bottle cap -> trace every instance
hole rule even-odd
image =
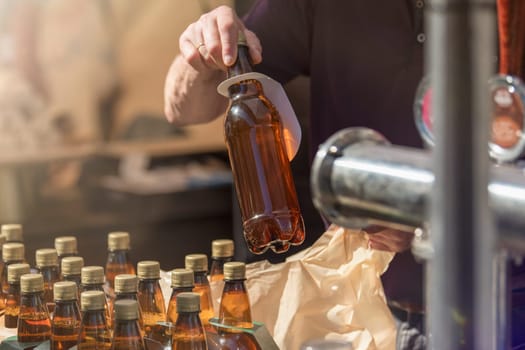
[[[120,320],[138,320],[138,304],[136,300],[127,299],[125,300],[119,300],[115,301],[114,305],[115,311],[115,319]]]
[[[54,241],[54,245],[57,252],[59,256],[67,255],[78,254],[77,242],[77,238],[74,236],[62,236],[60,237],[56,237]]]
[[[224,271],[224,280],[238,280],[245,279],[246,277],[246,267],[245,263],[241,262],[226,262],[223,267]]]
[[[133,293],[137,292],[138,282],[138,278],[136,275],[130,274],[120,274],[116,276],[115,275],[114,285],[114,289],[116,294],[125,293]]]
[[[7,266],[7,273],[8,283],[16,283],[20,282],[20,276],[24,274],[29,274],[30,272],[30,265],[26,263],[17,263],[15,264],[11,264]]]
[[[25,293],[40,292],[44,290],[44,282],[43,277],[41,274],[37,273],[38,274],[24,274],[20,276],[21,293]]]
[[[56,249],[46,248],[44,249],[37,249],[35,253],[36,259],[36,265],[38,268],[45,267],[54,266],[58,266],[58,255]]]
[[[234,244],[233,240],[227,239],[219,239],[217,240],[213,240],[212,243],[212,257],[215,258],[219,258],[232,257],[234,254]]]
[[[77,284],[72,281],[62,281],[54,283],[53,287],[53,291],[54,299],[57,300],[67,301],[68,300],[77,300]]]
[[[176,299],[177,311],[178,313],[185,312],[200,312],[200,296],[198,293],[188,292],[183,292],[176,295]]]
[[[84,265],[84,259],[81,257],[75,256],[73,257],[67,257],[62,259],[61,264],[61,270],[63,275],[81,275],[81,270]]]
[[[81,268],[81,283],[86,285],[95,284],[102,284],[105,282],[105,278],[104,269],[102,266],[87,266]]]
[[[238,33],[238,37],[237,44],[239,45],[243,45],[247,46],[247,40],[245,35],[243,31],[241,29]]]
[[[2,257],[3,261],[7,262],[12,261],[20,261],[25,259],[25,247],[23,243],[5,243],[2,248]]]
[[[137,275],[139,279],[159,279],[160,277],[160,265],[158,261],[142,261],[137,264]]]
[[[195,272],[199,272],[208,271],[208,260],[206,255],[204,254],[190,254],[185,256],[185,268],[189,269]]]
[[[81,311],[99,310],[104,310],[106,303],[105,295],[103,291],[87,291],[81,293]]]
[[[6,242],[23,242],[23,232],[22,225],[18,224],[5,224],[1,226],[1,234],[6,238]]]
[[[128,232],[112,232],[108,234],[108,251],[123,250],[129,250],[130,248],[130,237]]]
[[[194,274],[192,270],[188,269],[174,269],[171,273],[171,288],[188,287],[193,287],[194,285]]]

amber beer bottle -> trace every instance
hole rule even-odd
[[[264,94],[261,83],[254,79],[247,79],[229,86],[230,105],[225,118],[225,137],[237,195],[241,211],[245,239],[250,250],[256,254],[261,254],[269,248],[278,253],[287,251],[290,245],[299,245],[304,241],[305,231],[289,162],[286,151],[281,118],[277,110]],[[248,49],[244,36],[240,32],[238,46],[238,56],[236,61],[228,70],[228,77],[232,77],[252,71]]]
[[[224,265],[224,287],[220,305],[218,321],[222,325],[249,329],[253,327],[249,298],[245,284],[246,274],[246,268],[244,262],[229,262]],[[220,344],[220,349],[236,349],[240,350],[247,349],[261,349],[251,334],[229,328],[218,327],[217,332],[219,340],[212,339],[216,334],[210,333],[209,345],[210,349],[214,348],[213,344]]]
[[[54,291],[55,307],[52,320],[51,339],[51,350],[67,350],[78,344],[77,343],[80,330],[81,319],[81,315],[78,304],[77,297],[77,286],[75,282],[69,281],[61,281],[54,284]]]
[[[111,345],[111,334],[107,323],[104,309],[105,301],[105,296],[104,292],[98,291],[89,291],[81,293],[81,302],[82,318],[77,348],[80,350],[99,350],[110,349]]]
[[[138,303],[134,300],[119,300],[114,303],[115,313],[115,324],[112,342],[111,350],[144,350],[145,348],[144,340],[143,340],[138,322]]]
[[[21,263],[25,263],[25,248],[24,244],[20,243],[13,242],[11,243],[5,243],[2,248],[2,259],[4,263],[4,267],[1,278],[2,294],[6,295],[8,287],[7,276],[7,268],[10,264]]]
[[[175,323],[177,319],[177,295],[183,292],[192,292],[194,287],[194,274],[192,270],[186,269],[174,269],[171,273],[171,285],[172,291],[168,305],[167,316],[167,322]]]
[[[224,263],[232,261],[234,254],[234,244],[233,240],[229,239],[218,239],[212,241],[212,253],[211,258],[210,277],[210,281],[223,281],[223,269]]]
[[[22,343],[31,342],[42,342],[51,339],[51,323],[47,308],[43,301],[44,281],[41,274],[25,274],[20,277],[21,291],[20,308],[17,331],[18,341]]]
[[[134,300],[138,302],[138,278],[136,275],[128,274],[121,274],[116,276],[114,281],[115,287],[115,298],[113,303],[120,300]],[[138,319],[139,325],[142,332],[143,332],[143,323],[142,312],[139,304],[138,306],[138,313],[139,311]],[[115,315],[114,312],[114,307],[110,306],[111,310],[111,324],[114,324]]]
[[[130,236],[128,232],[112,232],[108,234],[108,253],[106,267],[106,282],[111,289],[113,289],[115,276],[121,274],[136,274],[135,269],[130,257]]]
[[[214,316],[213,304],[212,300],[210,283],[207,277],[208,265],[208,260],[206,254],[190,254],[185,256],[185,268],[194,271],[194,292],[199,294],[201,298],[200,313],[200,318],[205,328],[209,326],[209,319]]]
[[[207,345],[205,332],[199,315],[200,307],[200,294],[189,292],[182,292],[177,295],[177,310],[178,316],[176,320],[175,327],[172,337],[172,349],[187,350],[208,350]]]
[[[142,314],[144,325],[144,336],[151,339],[157,340],[161,340],[163,335],[163,327],[157,322],[166,322],[166,316],[165,302],[159,282],[160,278],[160,264],[156,261],[142,261],[137,264],[137,270],[139,282],[138,285],[138,299]]]
[[[61,236],[55,238],[54,242],[54,246],[57,252],[59,261],[59,267],[61,266],[61,262],[63,258],[73,256],[78,256],[77,239],[75,236]]]
[[[17,328],[20,305],[21,294],[20,285],[20,276],[24,274],[30,274],[30,266],[26,263],[22,264],[12,264],[7,267],[8,279],[8,285],[9,285],[7,294],[5,297],[5,311],[4,322],[6,328]]]
[[[44,281],[44,300],[46,304],[50,304],[54,302],[53,293],[53,287],[54,283],[59,281],[60,279],[58,261],[58,257],[57,253],[55,249],[37,249],[35,253],[36,267],[38,271],[42,274]]]

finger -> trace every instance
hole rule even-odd
[[[222,60],[225,65],[229,66],[233,64],[237,55],[237,49],[238,31],[244,27],[241,21],[236,19],[236,15],[232,13],[221,16],[217,16],[217,25],[219,32],[222,51]]]
[[[262,47],[259,38],[253,32],[249,30],[245,30],[244,32],[246,37],[249,49],[250,55],[252,59],[252,63],[255,64],[259,64],[262,60]]]
[[[185,61],[198,71],[202,71],[202,70],[207,68],[201,57],[201,55],[199,51],[191,41],[187,39],[181,40],[179,44],[181,53]]]
[[[203,49],[200,50],[207,65],[210,66],[214,66],[224,70],[227,68],[223,62],[222,51],[222,47],[220,38],[220,34],[218,30],[217,22],[217,18],[214,16],[207,16],[202,18],[202,33],[203,41],[205,45]]]

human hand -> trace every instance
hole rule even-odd
[[[262,48],[259,40],[255,34],[246,28],[233,9],[227,6],[221,6],[203,15],[195,22],[189,25],[179,38],[180,51],[183,58],[195,69],[200,72],[210,70],[225,70],[234,63],[237,56],[237,42],[239,30],[245,35],[251,58],[253,63],[258,65],[262,60]]]
[[[396,230],[383,227],[375,226],[370,226],[364,230],[369,234],[369,244],[370,248],[378,250],[388,251],[398,253],[408,250],[410,248],[412,240],[414,237],[414,233]]]

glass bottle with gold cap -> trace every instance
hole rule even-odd
[[[138,276],[131,274],[120,274],[115,277],[115,298],[113,303],[119,300],[134,300],[138,302]],[[142,332],[144,330],[142,313],[141,308],[139,303],[138,308],[139,313],[138,318],[139,326]],[[112,324],[114,324],[114,307],[112,307],[111,317],[112,321]]]
[[[61,266],[61,262],[63,258],[71,256],[78,256],[77,239],[75,236],[61,236],[54,239],[54,246],[57,252],[59,261],[59,266]]]
[[[44,300],[46,304],[50,304],[54,302],[53,293],[53,284],[60,280],[57,251],[54,249],[37,249],[35,253],[36,267],[38,271],[42,274],[44,281]]]
[[[209,319],[214,316],[213,304],[212,300],[210,283],[207,277],[208,265],[208,260],[206,254],[189,254],[185,256],[185,268],[194,271],[194,281],[195,285],[193,291],[201,296],[201,306],[200,317],[205,329],[209,324]]]
[[[139,310],[137,301],[133,300],[119,300],[114,303],[115,315],[115,324],[112,342],[111,350],[144,350],[145,346],[138,322],[138,310]]]
[[[77,344],[80,331],[81,315],[77,299],[78,292],[76,283],[71,281],[62,281],[54,283],[54,291],[55,307],[52,320],[51,339],[51,350],[66,350],[71,348]]]
[[[159,282],[160,278],[160,265],[158,261],[142,261],[137,264],[137,275],[139,280],[138,287],[138,299],[142,313],[144,325],[144,333],[145,337],[159,341],[163,340],[164,331],[162,326],[157,323],[166,321],[166,313],[165,302]]]
[[[81,292],[89,291],[92,290],[105,292],[104,289],[105,277],[104,268],[101,266],[86,266],[81,268]],[[105,311],[109,327],[112,328],[111,317],[110,311],[108,305],[107,299],[106,297]]]
[[[17,243],[23,243],[23,229],[21,224],[5,224],[1,226],[1,233],[6,239],[6,243],[16,242]]]
[[[81,271],[84,265],[84,258],[77,256],[73,256],[71,257],[67,257],[62,259],[61,266],[62,280],[67,281],[72,281],[76,283],[80,295],[81,285]]]
[[[77,348],[79,350],[99,350],[110,349],[111,345],[111,334],[107,322],[104,309],[105,301],[105,296],[104,292],[98,291],[88,291],[81,293],[81,304],[82,318]]]
[[[245,285],[246,273],[246,267],[244,262],[229,262],[224,265],[224,287],[219,312],[218,320],[220,324],[231,327],[245,328],[249,329],[253,327],[250,304],[247,289]],[[219,340],[214,342],[214,332],[210,333],[209,341],[210,349],[214,348],[211,344],[220,344],[219,349],[259,349],[259,346],[251,334],[229,328],[218,327],[217,332]]]
[[[200,296],[198,293],[186,292],[177,294],[177,309],[178,315],[172,337],[172,349],[200,350],[204,350],[208,349],[207,345],[205,332],[199,315],[201,302],[200,301]]]
[[[0,307],[0,311],[4,310],[5,306],[5,296],[2,289],[1,284],[1,280],[2,276],[4,273],[4,269],[6,268],[4,262],[2,258],[0,258]],[[0,236],[0,257],[2,256],[2,247],[5,242],[5,236],[1,235]]]
[[[21,263],[25,263],[25,246],[21,243],[13,242],[11,243],[5,243],[2,248],[2,259],[4,263],[4,267],[3,272],[1,278],[2,291],[3,295],[6,295],[8,287],[7,276],[7,268],[10,264]]]
[[[170,322],[175,323],[177,318],[177,307],[176,298],[179,293],[186,292],[192,292],[194,287],[194,274],[192,270],[188,269],[175,269],[171,271],[171,285],[172,291],[168,305],[167,316],[167,321]]]
[[[212,253],[211,258],[210,277],[210,281],[223,281],[223,269],[224,263],[229,262],[233,260],[234,252],[234,244],[233,240],[229,239],[218,239],[212,241]]]
[[[26,263],[21,263],[19,264],[12,264],[7,267],[8,281],[8,291],[5,297],[5,306],[4,324],[6,328],[17,328],[19,311],[20,309],[21,289],[20,288],[20,276],[26,274],[30,274],[30,265]]]
[[[114,287],[114,280],[116,275],[121,274],[135,274],[135,269],[130,257],[130,236],[128,232],[112,232],[108,234],[108,253],[106,267],[106,280],[108,285],[112,290]]]
[[[50,339],[51,335],[51,323],[48,311],[43,301],[44,281],[41,274],[25,274],[20,277],[21,292],[20,307],[17,331],[18,341],[23,343],[30,342],[42,342]]]
[[[287,251],[290,245],[299,245],[304,241],[305,231],[285,144],[283,126],[279,112],[267,98],[259,81],[254,79],[246,79],[233,84],[229,88],[230,105],[227,111],[224,125],[226,143],[243,222],[244,235],[249,249],[256,254],[261,254],[269,248],[278,253]],[[238,56],[234,64],[228,68],[228,79],[252,71],[248,47],[244,35],[240,31],[238,45]]]

